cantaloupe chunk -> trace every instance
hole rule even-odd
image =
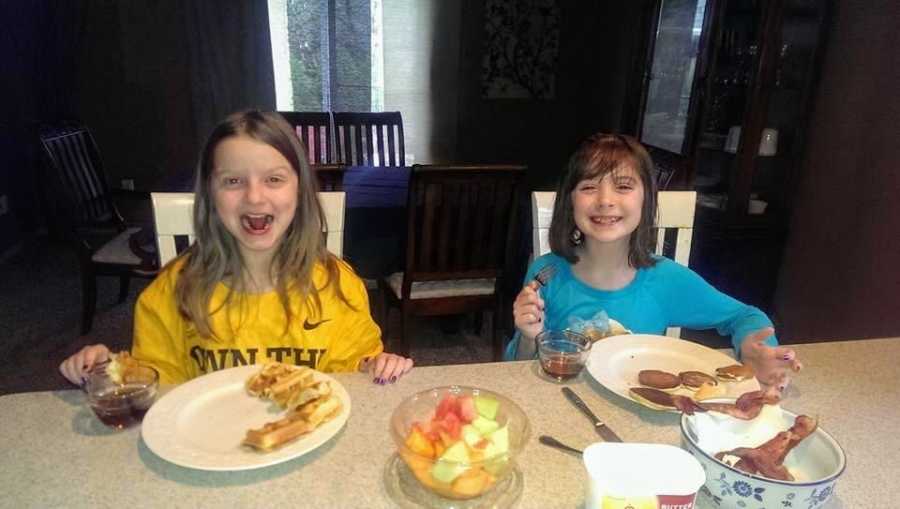
[[[471,468],[463,474],[456,478],[452,484],[452,490],[457,496],[464,497],[474,497],[480,495],[486,488],[490,481],[490,475],[481,468]]]
[[[404,444],[413,452],[427,458],[434,459],[436,456],[434,447],[432,443],[424,434],[424,433],[414,426],[411,431]]]

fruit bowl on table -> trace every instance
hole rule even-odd
[[[529,438],[530,428],[528,418],[519,406],[509,399],[495,392],[480,388],[459,386],[445,386],[422,391],[407,398],[394,410],[390,423],[391,435],[397,447],[399,455],[421,485],[441,496],[454,499],[467,499],[477,497],[489,491],[513,471],[517,457]]]
[[[766,405],[760,415],[749,422],[715,412],[683,414],[680,422],[682,446],[696,457],[706,473],[706,482],[697,497],[716,507],[728,509],[748,509],[778,507],[821,507],[833,496],[838,479],[846,467],[846,456],[837,441],[820,426],[791,450],[784,459],[783,464],[796,480],[790,481],[771,479],[758,474],[749,474],[716,458],[715,453],[739,447],[755,447],[792,426],[798,415],[778,406]],[[706,400],[712,402],[734,403],[734,397]]]

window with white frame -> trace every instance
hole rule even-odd
[[[384,107],[384,74],[382,14],[382,0],[268,0],[270,30],[275,80],[277,109],[284,111],[382,111]]]

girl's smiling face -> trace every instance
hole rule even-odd
[[[237,240],[242,256],[246,260],[259,257],[271,259],[292,223],[297,209],[299,177],[287,159],[273,147],[247,136],[235,136],[224,139],[216,148],[213,156],[214,166],[210,185],[216,212],[227,231]]]
[[[621,164],[612,171],[600,176],[583,180],[576,185],[571,194],[575,226],[584,234],[584,242],[590,243],[594,242],[622,244],[623,248],[628,249],[630,236],[637,228],[640,223],[644,198],[644,189],[639,175],[630,164]]]

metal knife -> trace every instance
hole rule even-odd
[[[596,433],[607,442],[622,442],[622,439],[613,431],[591,411],[583,400],[573,391],[566,386],[561,389],[565,397],[593,423]]]

